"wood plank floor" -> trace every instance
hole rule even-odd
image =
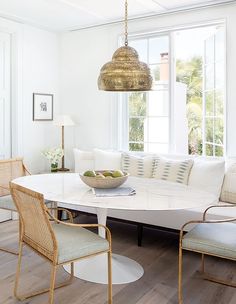
[[[125,255],[136,260],[144,267],[145,273],[141,279],[133,283],[113,286],[113,296],[114,304],[178,304],[177,298],[178,248],[178,234],[148,229],[144,229],[144,236],[143,247],[139,248],[136,244],[136,227],[132,225],[110,221],[107,223],[112,232],[113,242],[113,252]],[[184,257],[184,304],[236,304],[236,289],[202,280],[199,270],[200,264],[200,256],[193,253],[185,252]],[[87,282],[75,278],[71,285],[55,291],[55,304],[102,304],[106,303],[106,286]],[[38,296],[22,302],[16,300],[12,294],[17,257],[8,253],[0,252],[0,304],[15,304],[19,303],[28,304],[47,304],[47,294]],[[21,290],[27,292],[30,290],[46,287],[49,282],[49,278],[50,274],[48,264],[29,249],[25,248],[23,262],[23,273],[21,283]],[[229,278],[236,279],[236,263],[213,258],[207,258],[207,267],[217,274]],[[15,249],[17,245],[17,222],[0,223],[0,242],[1,246],[8,246]],[[58,282],[64,279],[68,276],[61,267],[57,273]],[[79,218],[81,222],[90,222],[95,219],[87,216],[83,216]]]

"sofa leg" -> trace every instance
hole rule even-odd
[[[137,226],[138,240],[138,247],[141,247],[142,246],[142,242],[143,230],[143,224],[142,223],[138,223]]]

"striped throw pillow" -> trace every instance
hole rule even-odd
[[[158,157],[157,158],[155,162],[153,177],[158,179],[179,183],[184,184],[188,184],[189,175],[192,167],[193,165],[193,161],[192,159],[180,160],[175,160]]]
[[[141,157],[132,155],[127,153],[123,153],[122,156],[122,168],[123,172],[128,173],[132,176],[143,177],[150,178],[153,176],[153,172],[156,158],[156,156],[145,156]]]

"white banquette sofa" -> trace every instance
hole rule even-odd
[[[154,160],[157,157],[161,157],[162,160],[170,160],[178,163],[178,161],[191,160],[189,173],[185,182],[187,185],[204,190],[213,194],[219,199],[219,204],[226,203],[236,203],[236,158],[231,158],[227,159],[221,158],[184,156],[178,155],[163,155],[159,156],[154,154],[136,154],[129,152],[123,152],[106,151],[98,149],[89,152],[80,150],[76,148],[74,149],[75,165],[75,171],[80,173],[87,170],[116,169],[127,169],[127,159],[132,163],[129,167],[129,173],[132,175],[154,178],[153,176],[155,168],[151,167],[150,160]],[[178,230],[182,227],[183,224],[191,220],[202,219],[202,214],[206,207],[197,209],[170,211],[135,211],[109,210],[108,216],[115,218],[139,223],[146,224]],[[220,219],[232,217],[236,217],[236,208],[212,208],[209,212],[209,219]],[[89,208],[81,207],[81,211],[92,213],[96,213],[94,208]],[[140,175],[140,164],[142,164],[142,171]]]

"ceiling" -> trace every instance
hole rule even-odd
[[[122,20],[124,15],[124,0],[6,0],[0,0],[0,16],[8,19],[17,21],[54,31],[63,31],[83,28]],[[172,0],[168,1],[164,0],[128,0],[129,8],[129,18],[133,18],[162,13],[194,7],[204,6],[217,3],[236,2],[224,0],[220,1],[194,0]]]

